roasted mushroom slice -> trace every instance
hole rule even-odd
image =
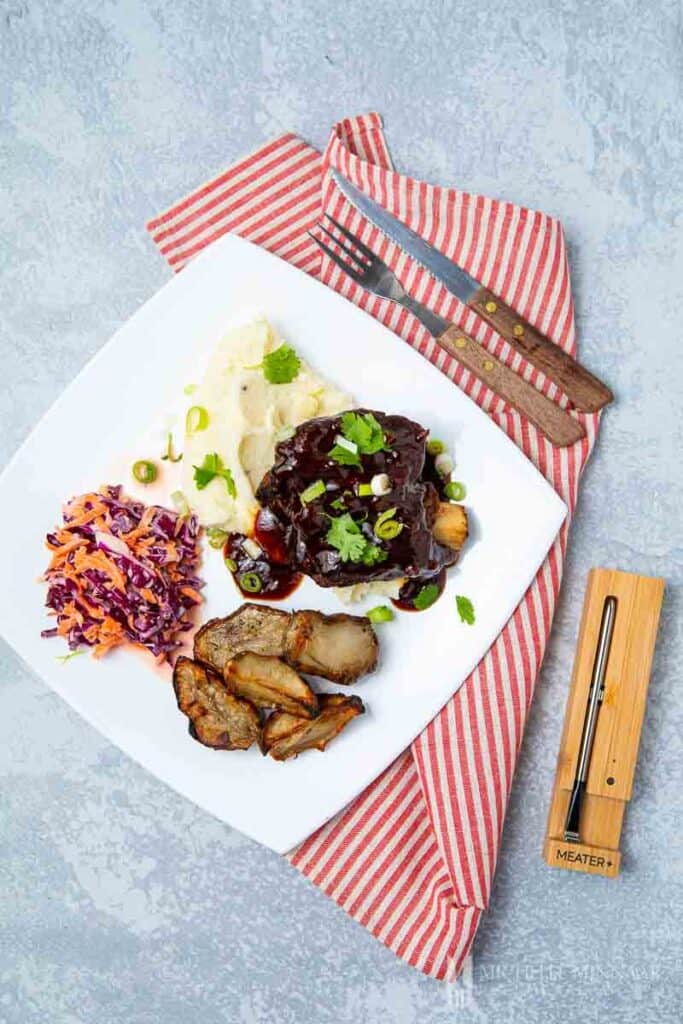
[[[329,742],[354,718],[363,713],[365,709],[362,700],[356,696],[348,696],[341,694],[319,694],[320,713],[317,718],[308,721],[299,719],[285,712],[275,712],[266,723],[261,738],[261,749],[276,760],[283,761],[296,756],[307,749],[316,749],[324,751]]]
[[[310,673],[343,684],[350,683],[376,667],[378,656],[378,639],[366,617],[339,614],[328,616],[315,611],[302,611],[291,614],[271,607],[246,603],[227,618],[209,620],[196,634],[194,644],[195,659],[223,674],[227,663],[241,653],[248,652],[268,657],[280,657],[297,670]]]
[[[179,709],[190,719],[189,731],[191,735],[203,745],[218,749],[247,749],[260,737],[260,720],[259,713],[251,702],[231,694],[220,677],[210,670],[186,657],[179,657],[176,663],[173,675],[173,684]]]
[[[282,739],[290,735],[308,724],[308,720],[284,711],[276,711],[269,716],[262,729],[259,743],[261,751],[264,755],[268,753],[269,749]]]
[[[197,633],[194,642],[194,655],[196,659],[210,666],[222,675],[228,661],[245,651],[268,656],[282,656],[285,645],[285,636],[291,621],[291,615],[284,611],[251,603],[246,603],[228,617],[209,620]]]
[[[459,551],[466,541],[468,534],[468,520],[466,511],[463,505],[440,502],[433,526],[433,535],[439,543],[454,550]]]
[[[304,727],[308,723],[300,717],[286,712],[278,712],[270,715],[262,730],[260,745],[263,753],[267,753],[269,748],[281,739]],[[318,694],[319,707],[330,708],[340,706],[352,698],[345,694]]]
[[[262,708],[278,708],[305,719],[313,718],[319,713],[318,700],[312,689],[293,669],[278,658],[245,652],[230,660],[225,667],[224,680],[229,690],[235,695],[249,699],[256,706]]]
[[[349,684],[376,667],[378,658],[379,646],[376,634],[367,618],[342,614],[327,616],[315,611],[302,611],[293,614],[291,625],[286,636],[285,659],[298,670],[342,684]]]

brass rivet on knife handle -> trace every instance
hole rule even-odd
[[[524,357],[561,387],[577,409],[586,412],[596,412],[612,401],[613,395],[609,388],[564,351],[529,324],[490,290],[482,287],[470,299],[468,304]]]
[[[560,447],[571,445],[585,436],[585,429],[581,423],[496,358],[492,356],[477,342],[452,324],[436,341],[456,359],[502,398],[534,424],[552,443]]]

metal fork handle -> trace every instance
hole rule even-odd
[[[412,312],[436,339],[443,334],[452,324],[433,312],[420,302],[408,295],[397,280],[396,285],[392,290],[390,298]],[[399,289],[402,294],[397,294]]]
[[[556,446],[569,446],[586,435],[582,424],[490,354],[477,342],[458,328],[430,310],[407,293],[391,269],[347,229],[329,217],[340,233],[355,246],[354,250],[322,224],[318,225],[319,230],[346,253],[345,258],[320,238],[312,235],[319,247],[330,257],[332,261],[362,287],[376,295],[402,305],[416,316],[442,346],[477,377],[528,419]]]

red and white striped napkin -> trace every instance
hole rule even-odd
[[[570,353],[576,349],[571,293],[563,232],[560,223],[543,213],[454,189],[432,186],[394,172],[378,114],[373,113],[338,122],[323,156],[295,135],[285,134],[238,162],[148,223],[150,235],[175,272],[225,231],[237,233],[313,275],[364,308],[432,362],[469,395],[508,433],[574,511],[580,475],[594,444],[600,417],[584,416],[588,437],[569,449],[555,449],[535,429],[443,351],[409,312],[362,291],[322,255],[307,234],[324,210],[361,235],[398,274],[413,295],[455,322],[516,368],[524,363],[494,332],[356,214],[334,186],[328,170],[335,167],[483,283]],[[510,786],[537,675],[546,646],[561,580],[569,519],[509,623],[466,682],[418,738],[366,791],[289,855],[289,861],[397,955],[432,978],[454,979],[462,967],[489,899]],[[524,375],[561,402],[555,386],[526,365]]]

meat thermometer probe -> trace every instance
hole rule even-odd
[[[605,598],[583,728],[576,773],[567,812],[564,829],[564,840],[571,842],[580,842],[580,821],[582,802],[587,780],[599,711],[604,697],[604,686],[606,670],[612,640],[617,604],[616,597],[609,596]]]

